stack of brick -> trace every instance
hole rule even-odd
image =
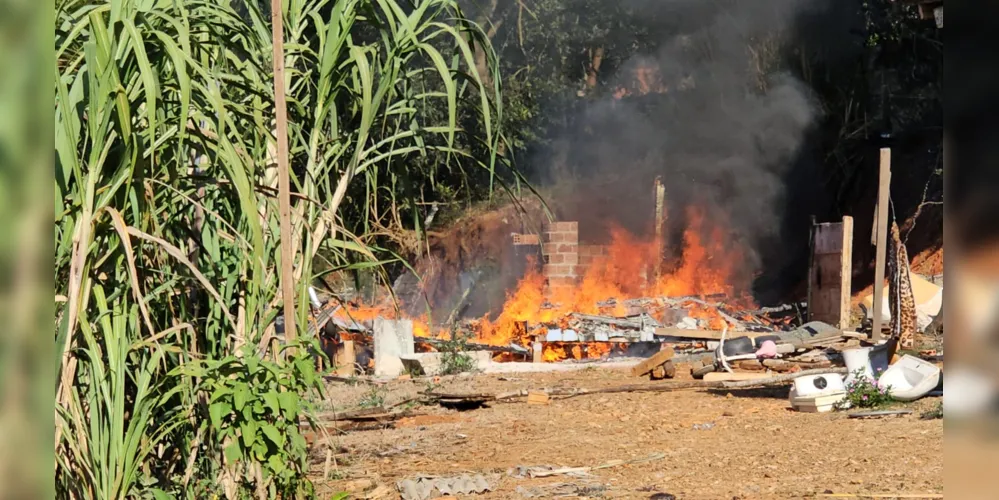
[[[607,256],[609,252],[609,247],[606,245],[579,245],[579,260],[577,270],[578,276],[584,276],[588,268],[596,261]]]
[[[566,288],[573,288],[577,285],[579,258],[578,231],[578,222],[573,221],[569,222],[556,222],[550,223],[545,227],[543,252],[545,262],[543,273],[546,278],[548,287],[546,291],[550,294],[555,291]]]

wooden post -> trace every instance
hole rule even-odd
[[[853,233],[853,217],[844,215],[842,225],[842,252],[840,258],[840,264],[841,268],[840,275],[841,292],[840,299],[840,314],[841,320],[838,326],[842,329],[850,329],[850,314],[852,290],[852,255]]]
[[[355,374],[356,355],[354,341],[350,340],[346,340],[340,345],[336,347],[334,359],[335,373],[339,376],[351,376]]]
[[[294,252],[292,246],[292,228],[290,216],[290,180],[288,150],[287,119],[284,74],[283,39],[283,22],[281,0],[272,0],[272,25],[274,82],[278,176],[279,186],[280,252],[280,277],[284,315],[285,340],[291,343],[297,336],[293,268]]]
[[[665,250],[664,231],[664,225],[666,217],[665,206],[665,187],[660,176],[655,177],[655,234],[657,250],[657,261],[652,264],[655,266],[655,278],[657,281],[661,274],[663,254]]]
[[[542,342],[536,341],[532,344],[533,350],[533,354],[532,361],[535,363],[539,363],[543,362],[543,346]]]
[[[881,330],[886,256],[888,209],[890,194],[890,185],[891,173],[890,168],[891,156],[889,148],[881,148],[880,153],[880,164],[878,194],[877,216],[874,225],[877,237],[876,246],[876,266],[874,280],[873,317],[872,340],[877,341],[881,340],[882,336]]]

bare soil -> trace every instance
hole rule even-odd
[[[537,492],[577,491],[575,498],[669,498],[655,493],[669,493],[680,499],[754,499],[814,497],[832,493],[881,494],[943,494],[943,420],[922,420],[919,415],[938,406],[940,398],[928,398],[906,406],[914,411],[910,415],[872,419],[849,419],[846,412],[815,414],[792,412],[787,401],[787,388],[721,391],[684,390],[665,393],[627,393],[586,395],[565,399],[552,399],[548,405],[529,405],[523,400],[459,412],[434,406],[412,407],[415,416],[399,422],[395,428],[354,432],[315,443],[313,472],[321,499],[341,490],[354,492],[353,498],[398,498],[395,482],[420,475],[448,475],[501,472],[495,491],[464,498],[498,499],[523,498],[518,486]],[[444,379],[435,387],[446,392],[489,393],[548,387],[606,387],[639,382],[624,368],[594,368],[546,373],[484,374]],[[328,396],[342,409],[376,401],[389,405],[415,396],[433,382],[403,379],[380,386],[332,384]],[[588,477],[513,478],[505,472],[516,466],[593,467],[610,461],[643,458],[656,453],[665,455],[660,460],[593,470]],[[333,450],[327,479],[323,479],[327,450]]]

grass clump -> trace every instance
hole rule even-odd
[[[441,343],[439,350],[441,353],[441,362],[440,375],[451,375],[468,372],[473,372],[477,370],[475,360],[467,354],[468,348],[468,336],[452,328],[451,334],[449,339]]]

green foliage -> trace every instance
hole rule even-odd
[[[56,480],[58,497],[116,499],[146,494],[201,498],[195,486],[222,483],[227,495],[308,494],[303,449],[293,426],[309,411],[301,402],[315,381],[305,376],[304,357],[272,362],[276,318],[280,312],[278,207],[273,159],[274,102],[270,21],[255,1],[60,0],[55,9],[54,275],[58,302],[55,327],[57,362]],[[479,28],[467,22],[453,0],[305,0],[285,3],[285,57],[292,177],[299,336],[306,332],[307,287],[314,276],[313,261],[321,255],[328,269],[376,268],[395,259],[371,235],[386,216],[418,198],[407,186],[437,183],[437,175],[476,184],[504,169],[495,156],[502,114],[498,85],[486,88],[473,68],[473,51],[487,54],[485,73],[495,68],[495,59]],[[461,169],[473,166],[479,178]],[[268,399],[277,399],[277,415]]]
[[[240,353],[216,360],[196,361],[179,369],[196,388],[199,401],[197,416],[200,423],[198,430],[207,450],[201,459],[210,467],[221,463],[221,473],[231,478],[247,491],[267,491],[267,497],[299,498],[312,495],[311,485],[304,479],[308,455],[306,442],[299,429],[299,421],[309,415],[308,394],[320,395],[323,387],[315,369],[314,361],[305,353],[309,351],[302,346],[292,352],[280,363],[258,358],[250,349],[243,349]],[[205,487],[218,487],[219,481],[207,481]]]
[[[846,386],[847,392],[846,397],[843,402],[839,403],[837,407],[840,409],[851,408],[879,408],[894,402],[891,392],[890,386],[880,384],[876,379],[867,377],[862,369],[854,372],[854,377]]]
[[[450,338],[442,342],[438,349],[441,354],[441,358],[440,375],[452,375],[460,373],[476,371],[475,361],[467,354],[468,346],[468,338],[467,334],[463,334],[452,328]]]
[[[385,402],[384,394],[381,388],[373,385],[370,389],[358,403],[361,408],[374,408],[383,406]]]

